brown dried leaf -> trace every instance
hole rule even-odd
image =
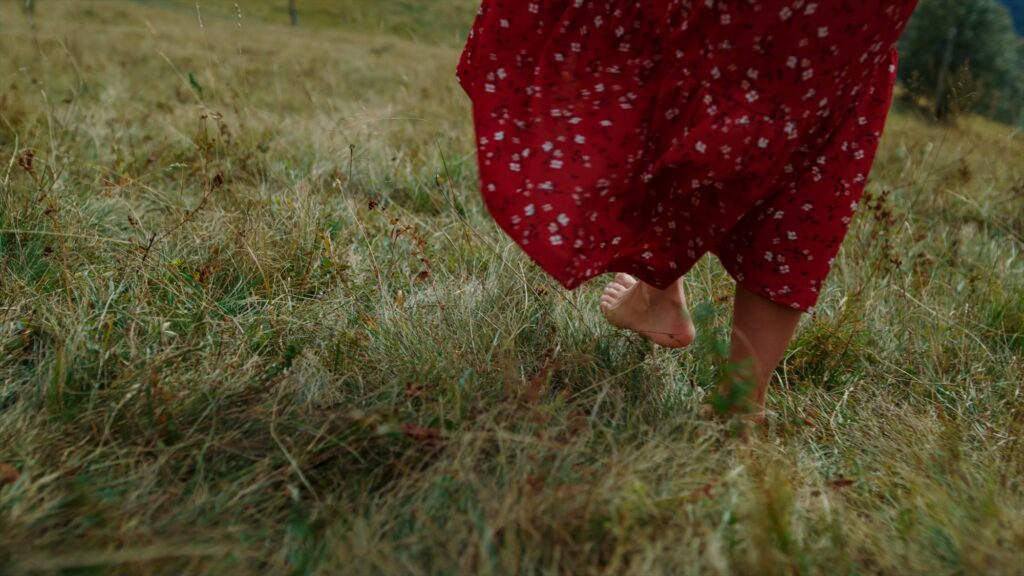
[[[424,397],[426,394],[426,389],[422,386],[418,385],[408,382],[405,388],[405,397]]]
[[[547,377],[548,370],[546,366],[540,373],[531,378],[524,393],[524,400],[529,404],[537,404],[540,400]]]
[[[546,484],[544,477],[539,475],[532,475],[527,477],[526,482],[527,484],[535,495],[543,491]]]
[[[0,461],[0,486],[2,486],[16,482],[20,477],[20,472],[12,466],[4,462]]]
[[[433,428],[424,428],[415,424],[403,424],[401,428],[403,433],[409,438],[420,442],[437,443],[440,439],[441,434],[439,429]]]
[[[845,488],[851,486],[855,483],[855,480],[846,478],[841,476],[837,479],[832,481],[831,485],[836,488]]]

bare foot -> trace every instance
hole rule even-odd
[[[635,331],[659,345],[668,348],[682,348],[690,345],[695,337],[695,329],[688,312],[682,284],[679,280],[665,291],[659,290],[626,273],[619,273],[606,287],[601,299],[600,308],[610,323],[617,327]]]

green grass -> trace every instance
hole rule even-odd
[[[295,0],[299,23],[302,28],[339,28],[394,35],[411,40],[454,47],[464,42],[468,26],[480,2],[473,0]],[[132,0],[143,6],[168,8],[193,14],[197,13],[213,18],[245,21],[249,19],[281,25],[291,25],[287,0],[199,0]]]
[[[605,325],[596,307],[599,281],[569,294],[531,264],[489,219],[478,195],[469,105],[453,79],[458,41],[474,14],[467,2],[300,2],[302,25],[293,31],[269,2],[244,1],[241,27],[227,2],[209,3],[200,29],[192,2],[40,2],[33,24],[12,1],[0,3],[0,360],[0,574],[377,574],[855,574],[1021,574],[1024,563],[1024,177],[1022,134],[979,119],[963,118],[956,128],[931,125],[904,111],[892,116],[865,204],[814,317],[806,319],[772,386],[769,425],[746,442],[700,414],[714,388],[729,319],[730,280],[717,263],[706,259],[688,277],[701,331],[692,350],[663,351]],[[338,6],[354,7],[352,22],[329,25]]]

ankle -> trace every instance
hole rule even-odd
[[[643,281],[641,285],[642,293],[647,301],[654,302],[665,302],[677,306],[685,306],[685,301],[678,281],[665,289],[661,290]]]

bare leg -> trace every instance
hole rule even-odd
[[[793,338],[802,313],[769,300],[737,284],[734,306],[733,331],[731,341],[730,357],[731,373],[727,374],[722,394],[728,395],[745,384],[753,389],[733,409],[749,413],[751,418],[759,422],[764,420],[766,395],[771,377]]]

